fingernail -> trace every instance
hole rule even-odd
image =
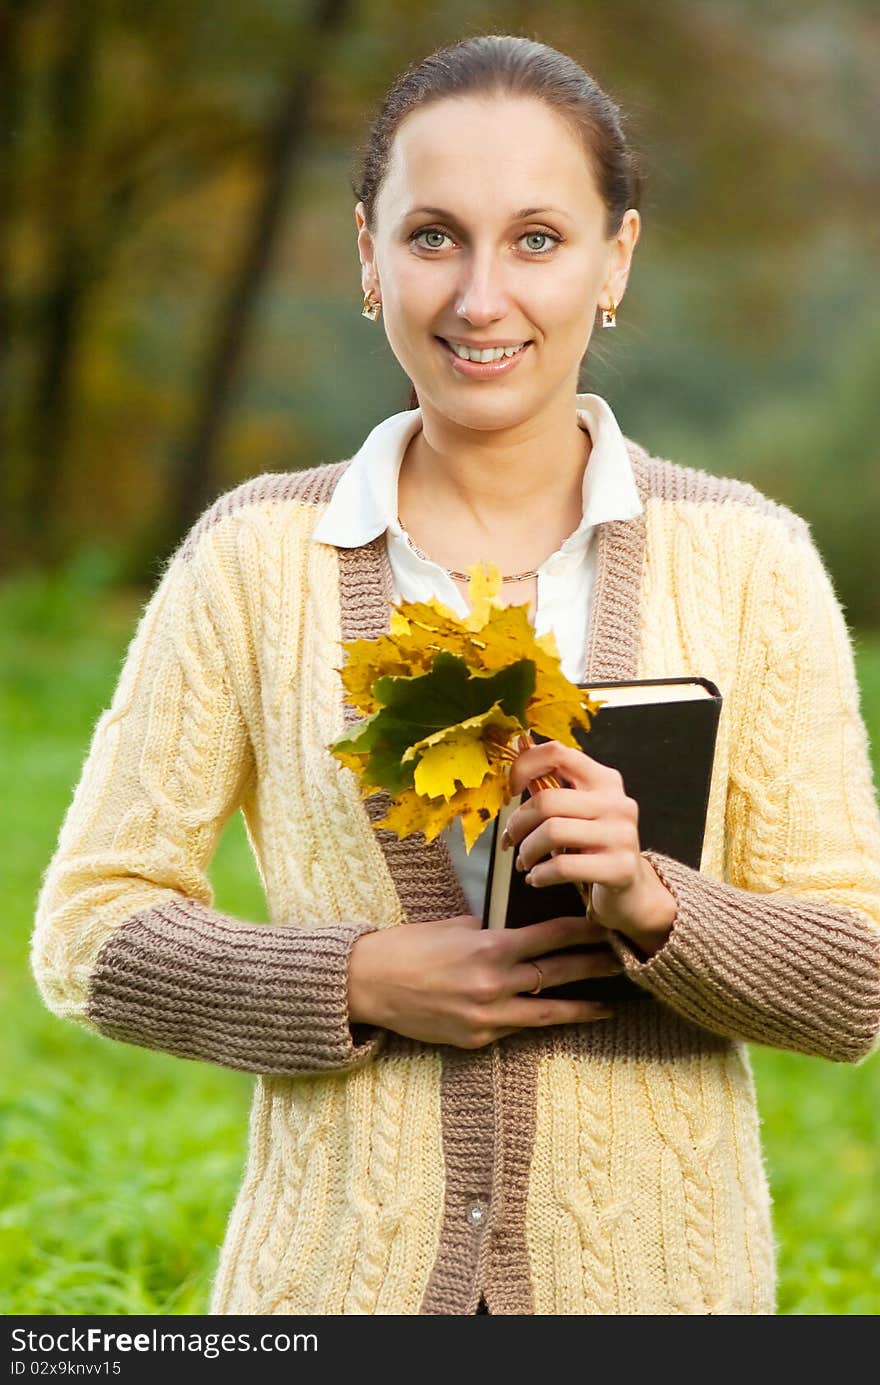
[[[520,855],[517,855],[515,862],[515,867],[517,871],[522,872],[526,869]]]
[[[613,1018],[614,1012],[611,1008],[599,1011],[595,1011],[593,1017],[597,1019]]]
[[[501,846],[504,851],[511,848],[513,844],[508,831],[507,827],[505,827],[502,834],[501,841]]]

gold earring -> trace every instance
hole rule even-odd
[[[602,328],[611,328],[616,327],[616,313],[617,303],[612,295],[610,308],[602,308]]]
[[[376,322],[382,309],[380,300],[372,301],[372,289],[364,296],[362,312],[362,316]]]

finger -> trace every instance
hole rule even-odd
[[[609,827],[603,822],[573,818],[554,818],[539,824],[521,839],[514,860],[514,868],[524,872],[551,854],[558,851],[588,854],[609,847]]]
[[[527,786],[529,781],[544,775],[556,773],[564,775],[576,788],[587,789],[607,784],[610,776],[619,775],[618,771],[602,764],[580,750],[553,740],[522,750],[510,766],[509,779],[512,793],[519,793]]]
[[[614,802],[604,790],[584,790],[554,787],[541,789],[532,796],[522,801],[507,819],[507,831],[514,842],[520,840],[539,823],[551,817],[568,817],[595,820],[613,810]]]
[[[559,947],[571,946],[577,943],[597,942],[606,941],[607,932],[598,921],[579,915],[575,916],[559,916],[533,924],[505,930],[503,935],[507,941],[511,961],[516,962],[533,957],[538,958],[544,953],[552,951]]]
[[[524,882],[531,888],[542,888],[554,885],[574,885],[584,894],[592,885],[599,884],[615,888],[618,879],[623,879],[626,862],[629,858],[621,849],[604,844],[589,851],[560,851],[533,864],[523,875]]]
[[[522,997],[511,1000],[499,1017],[502,1025],[514,1025],[518,1028],[535,1027],[545,1027],[560,1024],[592,1021],[612,1017],[614,1009],[602,1001],[543,999],[539,997]]]
[[[624,967],[610,948],[602,947],[590,952],[583,952],[573,949],[568,953],[551,956],[543,956],[534,962],[526,961],[518,964],[511,972],[512,995],[527,995],[534,992],[538,981],[536,966],[541,967],[541,992],[571,982],[622,974]]]
[[[482,930],[484,926],[482,915],[463,914],[429,921],[433,927],[446,927],[452,929],[456,929],[464,927],[476,931]]]

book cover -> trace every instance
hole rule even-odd
[[[654,849],[697,869],[700,865],[722,697],[717,687],[706,678],[688,678],[578,684],[606,704],[593,716],[590,731],[574,728],[580,747],[589,757],[620,770],[627,794],[639,803],[639,837],[642,850]],[[584,914],[584,903],[576,886],[568,883],[539,887],[526,885],[523,874],[513,869],[516,851],[501,851],[499,844],[507,818],[528,795],[527,789],[503,806],[495,821],[490,851],[483,917],[483,927],[520,927],[557,916]],[[645,993],[624,975],[582,980],[542,989],[544,996],[617,1001]],[[534,733],[537,744],[549,738]]]

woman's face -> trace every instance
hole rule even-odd
[[[604,239],[605,211],[583,149],[566,126],[544,103],[532,99],[499,97],[487,100],[469,97],[444,100],[412,112],[399,126],[377,203],[375,236],[365,229],[362,203],[356,209],[364,287],[381,299],[386,333],[396,358],[417,389],[420,401],[466,427],[507,427],[535,414],[553,398],[568,398],[576,391],[579,367],[591,336],[598,307],[622,298],[639,226],[639,214],[631,208],[617,237]],[[513,368],[487,378],[457,370],[448,340],[471,344],[528,343]]]

